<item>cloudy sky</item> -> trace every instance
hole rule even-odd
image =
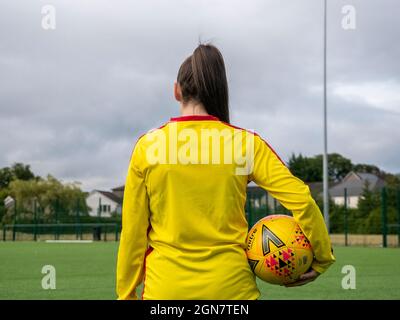
[[[323,90],[323,0],[202,1],[196,0],[107,1],[103,0],[67,1],[2,0],[0,6],[0,168],[16,162],[29,163],[35,173],[43,176],[49,173],[65,181],[80,181],[84,190],[107,189],[123,184],[130,155],[137,137],[151,128],[157,127],[180,113],[171,93],[179,65],[194,49],[200,40],[213,42],[224,55],[230,88],[232,123],[255,130],[265,138],[286,161],[292,152],[310,155],[321,153],[323,146]],[[400,8],[397,0],[329,0],[328,17],[328,80],[329,152],[338,152],[355,162],[374,164],[390,172],[400,173]],[[42,6],[51,4],[55,9],[56,25],[54,30],[43,29]],[[342,8],[346,5],[353,6],[356,14],[355,29],[344,29]]]

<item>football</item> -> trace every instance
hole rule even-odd
[[[296,222],[293,217],[284,215],[270,215],[258,221],[250,230],[247,237],[247,247],[246,252],[250,266],[256,276],[262,280],[272,284],[285,285],[296,281],[300,275],[308,271],[313,260],[313,252],[310,243],[303,233],[300,227]]]

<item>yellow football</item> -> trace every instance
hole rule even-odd
[[[300,227],[295,221],[293,217],[282,215],[270,215],[258,221],[250,230],[247,237],[247,249],[246,251],[249,263],[256,276],[269,283],[283,285],[295,282],[301,274],[307,272],[311,265],[314,255],[310,243],[303,233]]]

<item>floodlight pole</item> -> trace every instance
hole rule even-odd
[[[328,187],[329,189],[328,180],[328,164],[327,141],[327,0],[324,0],[324,70],[323,74],[324,82],[323,98],[324,102],[324,143],[323,166],[323,209],[324,217],[328,232],[330,231],[329,216],[329,200]]]

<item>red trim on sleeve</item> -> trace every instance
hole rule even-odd
[[[287,167],[286,166],[285,162],[281,159],[274,149],[271,147],[269,143],[265,140],[257,133],[253,131],[239,127],[233,125],[220,120],[220,122],[228,126],[236,129],[243,130],[256,136],[260,138],[268,147],[275,155],[281,162],[285,167]]]
[[[257,134],[255,132],[255,135],[259,137],[269,148],[281,162],[285,167],[286,167],[286,166],[285,162],[281,159],[274,149],[269,145],[269,143],[262,138]]]
[[[260,138],[268,147],[275,155],[281,162],[284,166],[286,166],[285,162],[282,160],[276,152],[267,141],[262,138],[259,134],[253,131],[251,131],[247,129],[236,126],[218,119],[217,117],[210,115],[188,115],[186,116],[172,117],[170,118],[170,122],[188,121],[200,121],[198,120],[218,121],[228,126],[236,129],[243,130],[256,136]],[[156,129],[161,129],[165,127],[169,122],[166,123],[158,128]],[[145,133],[138,138],[136,144],[140,139],[143,136],[147,133]]]
[[[143,300],[145,288],[146,271],[146,259],[148,256],[153,250],[152,246],[151,248],[150,246],[146,251],[144,259],[144,270],[143,283],[143,287],[141,299]]]
[[[152,227],[150,223],[147,229],[147,236],[148,236],[152,228]]]

